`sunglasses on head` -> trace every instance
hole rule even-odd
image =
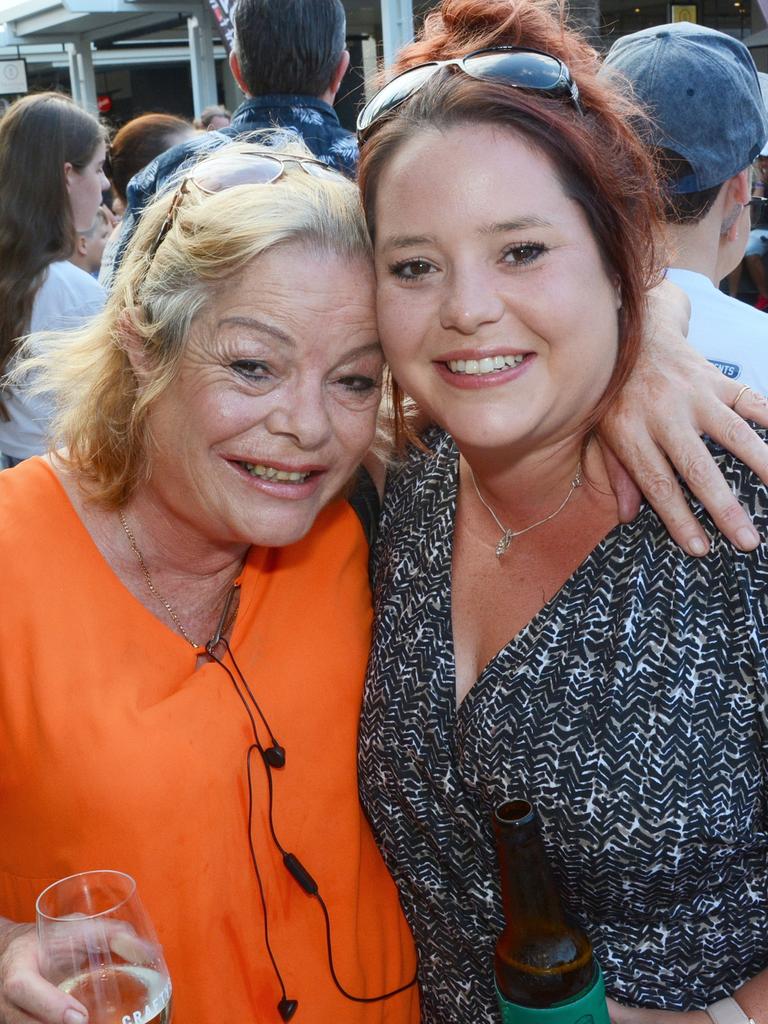
[[[358,116],[357,125],[358,140],[362,143],[375,125],[412,96],[442,67],[455,66],[474,79],[502,82],[513,87],[542,93],[546,96],[568,98],[578,111],[583,114],[579,99],[579,90],[566,65],[556,57],[536,50],[514,47],[497,47],[478,50],[460,58],[429,62],[415,66],[401,73],[384,86],[365,106]]]
[[[282,178],[288,165],[297,165],[310,176],[327,180],[346,180],[341,174],[321,161],[302,157],[270,155],[255,151],[251,153],[242,151],[223,158],[216,158],[204,161],[183,179],[173,198],[167,215],[147,255],[145,274],[160,246],[173,225],[178,209],[186,196],[193,187],[205,195],[212,195],[236,186],[270,184]]]

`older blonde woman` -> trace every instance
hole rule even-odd
[[[0,1014],[2,1024],[81,1022],[84,1008],[38,975],[33,921],[35,896],[49,881],[82,869],[109,866],[134,875],[163,942],[174,984],[174,1020],[184,1024],[288,1020],[299,1005],[299,1020],[404,1023],[417,1020],[414,955],[396,895],[357,803],[355,762],[356,734],[371,622],[365,536],[351,505],[338,497],[372,441],[383,365],[375,324],[369,245],[354,186],[301,151],[279,158],[249,146],[214,158],[147,213],[106,311],[89,329],[66,339],[67,360],[59,358],[54,340],[35,366],[59,403],[58,434],[67,449],[0,474],[0,553],[7,594],[0,623],[0,818],[3,822],[0,886]],[[298,885],[296,865],[293,854],[317,883],[317,894]]]

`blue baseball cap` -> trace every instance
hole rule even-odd
[[[650,142],[686,159],[693,172],[669,185],[672,191],[679,193],[697,192],[720,184],[750,165],[761,151],[768,138],[768,120],[755,64],[748,50],[741,42],[726,34],[694,23],[682,22],[653,27],[619,38],[606,56],[601,75],[617,70],[630,82],[635,97],[651,113]]]

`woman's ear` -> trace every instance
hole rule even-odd
[[[124,308],[119,315],[116,327],[118,345],[126,355],[140,385],[146,377],[148,372],[148,359],[144,339],[136,321],[137,315],[137,310],[133,308]]]
[[[614,278],[614,289],[616,297],[616,309],[620,310],[623,304],[621,280],[617,274]]]

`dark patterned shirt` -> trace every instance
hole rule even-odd
[[[451,439],[439,433],[431,438],[435,456],[414,452],[390,483],[382,519],[375,574],[377,626],[362,720],[360,764],[363,801],[396,882],[419,948],[424,1024],[476,1024],[498,1020],[492,985],[493,948],[502,923],[491,823],[492,809],[506,798],[525,797],[539,807],[547,846],[566,901],[592,938],[611,995],[627,1003],[671,1009],[699,1008],[725,996],[768,964],[768,664],[768,550],[740,555],[711,528],[712,552],[704,559],[689,558],[673,542],[648,506],[633,523],[612,529],[540,613],[489,663],[457,711],[451,617],[451,562],[459,457]],[[768,526],[767,490],[739,463],[717,450],[717,460],[764,535]]]

